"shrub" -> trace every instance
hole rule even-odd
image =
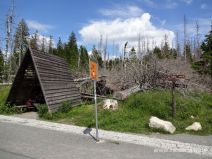
[[[71,109],[71,101],[66,101],[58,108],[57,112],[66,113]]]
[[[21,112],[17,107],[6,104],[0,104],[0,114],[8,114],[21,113]]]
[[[47,105],[43,104],[41,105],[39,105],[37,106],[38,114],[40,118],[44,118],[48,113],[48,109]]]

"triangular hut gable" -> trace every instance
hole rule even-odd
[[[72,105],[77,105],[81,102],[81,98],[79,90],[76,86],[71,75],[67,62],[62,58],[36,50],[32,49],[28,49],[26,54],[17,73],[11,89],[6,103],[17,105],[24,105],[28,99],[34,99],[40,103],[46,103],[50,111],[54,111],[66,101],[71,101]]]

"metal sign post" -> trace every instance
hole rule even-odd
[[[97,63],[95,61],[91,61],[90,59],[89,63],[90,69],[90,78],[93,80],[94,84],[94,95],[95,109],[95,113],[96,129],[96,140],[98,143],[99,139],[98,126],[98,116],[97,101],[96,88],[97,72],[98,72],[97,67]]]
[[[99,141],[98,126],[98,115],[97,102],[96,89],[96,80],[94,80],[94,94],[95,108],[95,112],[96,126],[96,141]]]

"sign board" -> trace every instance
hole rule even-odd
[[[91,60],[89,62],[90,74],[90,78],[93,80],[97,80],[98,76],[97,78],[98,74],[97,71],[98,73],[98,67],[96,62]]]

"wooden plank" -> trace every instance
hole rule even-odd
[[[58,56],[55,56],[50,54],[46,54],[36,50],[32,49],[33,52],[32,53],[34,57],[42,58],[45,59],[49,59],[49,60],[63,63],[66,63],[66,61],[62,58]]]
[[[57,71],[51,72],[50,72],[46,70],[39,70],[39,73],[42,74],[47,74],[58,75],[63,76],[61,75],[69,77],[73,80],[73,77],[70,72],[66,73],[62,73]]]
[[[75,88],[76,89],[77,88],[75,84],[73,83],[68,83],[66,84],[60,83],[58,84],[45,84],[44,86],[46,91],[49,90],[53,90],[57,89],[55,90],[60,89],[70,89]]]
[[[72,102],[70,104],[72,105],[79,104],[77,105],[81,104],[81,98],[78,99],[72,100],[66,100],[62,102],[56,103],[54,103],[50,104],[51,109],[52,108],[60,106],[62,106],[63,102],[68,101]]]
[[[74,93],[70,91],[68,92],[62,92],[51,94],[47,94],[47,96],[45,97],[49,98],[47,99],[56,97],[61,96],[80,96],[80,93],[76,94],[78,93]]]
[[[68,101],[74,102],[75,101],[81,101],[81,98],[65,98],[67,99],[55,100],[47,103],[50,105],[58,104],[61,103],[61,106],[63,102]]]
[[[40,69],[38,70],[42,72],[47,71],[50,73],[55,73],[66,74],[70,74],[70,72],[68,70],[56,68],[48,67],[37,66],[38,69]]]
[[[67,71],[69,67],[67,66],[69,65],[61,65],[61,64],[48,61],[44,61],[42,58],[42,60],[38,59],[40,60],[37,59],[35,60],[36,64],[37,65],[45,67],[57,67],[55,68],[59,67],[57,68],[67,69]]]
[[[67,83],[71,82],[71,79],[55,78],[51,78],[45,77],[40,76],[42,77],[40,78],[42,82],[46,81],[44,82],[49,82],[53,81],[54,83],[54,81],[59,82],[63,82]]]
[[[40,76],[45,77],[54,78],[58,78],[67,79],[72,81],[74,80],[70,77],[72,76],[62,75],[64,74],[58,75],[59,74],[55,75],[57,74],[45,73],[40,73]]]
[[[49,98],[47,98],[48,103],[49,102],[50,102],[54,101],[52,102],[56,101],[70,99],[77,99],[82,98],[78,96],[80,95],[71,95],[73,96],[68,95],[66,96],[61,96]]]
[[[48,93],[48,95],[58,93],[66,92],[70,92],[70,91],[74,93],[77,93],[77,91],[80,95],[79,90],[67,89],[59,89],[61,90],[57,90],[45,91],[47,96]]]

